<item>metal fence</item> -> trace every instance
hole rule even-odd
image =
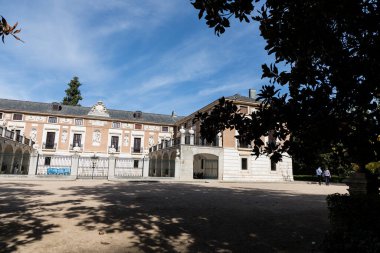
[[[72,161],[72,156],[49,155],[38,155],[36,173],[36,175],[70,175],[71,173]]]
[[[78,169],[78,173],[77,178],[88,179],[105,179],[108,177],[109,165],[109,159],[107,158],[95,157],[80,157],[79,160]]]
[[[117,158],[115,162],[115,177],[120,177],[137,178],[141,178],[143,175],[144,159],[123,158]]]

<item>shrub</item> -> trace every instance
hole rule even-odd
[[[380,252],[380,197],[378,196],[366,196],[368,195],[355,196],[336,194],[327,196],[327,202],[329,211],[330,229],[326,235],[323,246],[326,252],[352,252],[375,253]]]

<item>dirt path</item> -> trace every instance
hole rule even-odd
[[[327,195],[335,192],[346,193],[346,186],[320,186],[315,184],[295,183],[202,183],[195,184],[91,181],[49,181],[47,182],[0,182],[0,252],[53,252],[57,253],[64,252],[311,252],[321,241],[328,226],[327,212],[325,199]]]

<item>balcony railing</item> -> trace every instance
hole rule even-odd
[[[252,148],[252,145],[248,143],[244,142],[238,140],[237,143],[237,148]]]
[[[81,143],[76,143],[75,145],[71,144],[70,143],[69,150],[72,151],[77,151],[75,150],[73,149],[77,147],[78,148],[79,148],[80,151],[83,151],[83,147]]]
[[[23,143],[23,136],[19,134],[16,134],[16,141],[22,143]]]
[[[29,145],[31,143],[31,139],[24,137],[24,139],[23,143],[27,145]]]
[[[14,137],[14,132],[7,129],[5,129],[4,137],[11,139],[15,138]]]
[[[142,147],[131,147],[131,153],[139,153],[140,154],[144,152],[144,148]]]
[[[112,145],[108,147],[109,151],[120,152],[120,146],[116,146]],[[115,150],[112,150],[113,149]]]
[[[219,142],[218,141],[208,142],[207,143],[206,139],[200,139],[196,140],[194,145],[201,146],[216,147],[220,146],[219,145]]]
[[[55,143],[49,143],[43,142],[42,149],[51,150],[55,150],[57,146],[57,144]]]
[[[2,126],[0,128],[0,136],[14,141],[18,142],[22,144],[33,146],[36,143],[30,140],[30,139],[23,136],[19,134],[17,134],[14,131],[8,130],[6,127]],[[16,135],[15,137],[15,133]]]
[[[149,148],[149,152],[153,152],[162,149],[169,148],[178,146],[181,142],[180,143],[181,139],[179,138],[174,139],[168,140],[156,145]],[[219,146],[219,140],[218,142],[217,138],[215,142],[208,143],[206,140],[198,139],[196,140],[194,140],[194,145],[197,146],[220,147]],[[191,145],[190,142],[190,135],[186,135],[188,136],[185,136],[185,140],[184,145]]]

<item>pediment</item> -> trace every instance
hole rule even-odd
[[[88,115],[92,116],[109,117],[110,117],[109,113],[106,107],[102,101],[98,101],[95,105],[93,105],[88,114]]]

